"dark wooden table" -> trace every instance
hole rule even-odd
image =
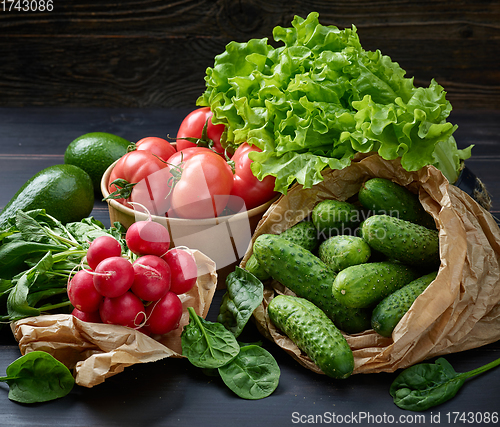
[[[227,425],[250,426],[279,426],[306,423],[326,424],[345,419],[345,424],[370,425],[388,425],[392,423],[413,423],[421,425],[480,425],[469,421],[489,413],[500,412],[500,368],[468,381],[454,399],[425,412],[417,413],[402,410],[395,406],[389,394],[389,386],[397,373],[355,375],[344,381],[338,381],[310,372],[299,365],[274,344],[266,341],[264,345],[275,357],[281,369],[280,385],[271,397],[256,401],[243,400],[232,394],[218,378],[207,376],[184,359],[168,359],[153,363],[129,367],[123,372],[90,389],[76,386],[66,398],[41,404],[27,405],[12,402],[7,398],[8,386],[0,383],[0,425],[5,427],[26,426],[118,426],[223,426]],[[114,133],[134,141],[146,136],[174,135],[187,110],[41,108],[0,108],[0,209],[6,204],[24,182],[36,172],[50,165],[62,163],[65,148],[75,138],[90,131],[104,131]],[[473,158],[466,164],[485,183],[493,199],[492,213],[500,217],[500,111],[462,111],[453,111],[450,120],[460,126],[455,134],[460,148],[475,143]],[[483,347],[446,356],[458,372],[472,370],[500,357],[500,341]],[[0,331],[0,376],[4,375],[6,367],[21,355],[8,327]],[[110,226],[106,204],[97,199],[91,215]],[[207,319],[215,321],[223,291],[217,291]],[[248,324],[241,340],[261,340],[253,324]]]

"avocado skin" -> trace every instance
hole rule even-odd
[[[0,214],[0,229],[5,228],[10,218],[15,216],[17,210],[29,211],[35,209],[45,209],[46,213],[54,217],[63,223],[80,221],[91,213],[94,203],[94,190],[91,178],[87,173],[77,166],[64,164],[50,166],[40,171],[34,175],[23,185],[2,210]]]

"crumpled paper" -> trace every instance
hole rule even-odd
[[[182,357],[181,334],[184,326],[190,322],[186,307],[193,307],[197,314],[205,318],[208,313],[217,284],[217,276],[215,262],[199,251],[193,250],[198,269],[198,278],[195,286],[188,292],[179,296],[182,302],[184,310],[178,329],[164,335],[150,337],[134,329],[117,325],[100,324],[84,322],[71,315],[45,315],[27,318],[14,322],[11,326],[22,354],[37,350],[48,352],[73,371],[76,384],[87,387],[92,387],[105,381],[105,379],[121,372],[127,367],[139,363],[153,362],[168,357]]]
[[[325,199],[347,200],[356,195],[364,181],[373,177],[387,178],[417,193],[423,206],[433,217],[439,230],[440,253],[441,263],[436,279],[417,299],[399,323],[390,338],[384,338],[371,329],[358,334],[345,335],[354,355],[355,364],[354,373],[392,372],[432,357],[462,351],[491,343],[500,339],[500,229],[491,215],[467,194],[455,186],[451,185],[437,168],[429,166],[415,172],[407,172],[401,166],[399,160],[387,161],[375,154],[359,158],[344,170],[330,170],[324,174],[324,181],[309,189],[297,185],[273,204],[264,215],[253,236],[252,243],[260,234],[267,233],[277,234],[307,217],[318,202]],[[254,312],[254,319],[262,334],[272,340],[305,367],[317,373],[322,372],[292,341],[272,324],[267,313],[267,306],[274,296],[281,293],[294,295],[291,291],[275,281],[267,281],[265,285],[264,298],[261,304]],[[241,263],[242,268],[252,253],[251,244]]]

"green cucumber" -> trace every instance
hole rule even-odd
[[[391,259],[396,259],[405,264],[419,266],[428,266],[430,270],[440,264],[439,245],[439,238],[437,230],[431,230],[423,226],[397,218],[385,215],[375,215],[366,219],[361,226],[361,234],[364,240],[374,249],[381,252]]]
[[[315,205],[312,211],[311,218],[319,233],[323,235],[327,238],[336,235],[348,234],[355,235],[355,231],[359,226],[363,217],[362,212],[356,205],[343,201],[330,199],[322,201]]]
[[[371,325],[374,330],[381,335],[386,337],[390,337],[394,329],[401,319],[410,308],[413,303],[417,298],[430,284],[437,277],[437,270],[416,279],[383,299],[374,309],[372,313]]]
[[[380,178],[371,178],[364,183],[358,193],[358,199],[361,204],[375,215],[385,215],[397,217],[397,218],[421,224],[425,223],[430,224],[429,217],[432,218],[424,209],[417,195],[406,188],[388,179]]]
[[[342,331],[349,334],[356,334],[367,330],[371,328],[371,316],[372,312],[371,308],[351,308],[341,305],[342,309],[338,309],[335,314],[334,324]]]
[[[337,379],[345,379],[352,374],[354,367],[354,359],[353,354],[344,336],[329,318],[317,307],[306,299],[292,296],[278,295],[272,299],[268,306],[268,313],[271,321],[293,341],[301,350],[305,352],[316,365],[328,376]]]
[[[339,328],[348,333],[356,333],[370,328],[370,318],[366,319],[366,313],[361,310],[354,310],[339,303],[332,294],[332,285],[335,279],[336,275],[323,261],[309,251],[297,244],[286,240],[278,235],[262,234],[254,242],[253,251],[258,261],[271,277],[288,288],[300,297],[306,298],[320,308]],[[364,329],[359,330],[361,324]]]
[[[293,242],[312,252],[316,249],[319,241],[317,230],[313,222],[308,220],[306,220],[298,223],[280,233],[280,237],[284,238],[289,241]]]
[[[337,272],[352,265],[355,265],[367,262],[371,255],[371,250],[369,245],[361,238],[357,236],[343,235],[338,236],[333,236],[322,242],[318,249],[318,257],[329,266],[333,271]]]
[[[298,223],[287,229],[280,234],[280,237],[300,245],[311,252],[317,247],[319,239],[317,231],[312,221],[305,220]],[[259,263],[253,253],[247,261],[244,268],[261,280],[265,280],[269,278],[269,274],[263,268]]]
[[[339,272],[332,285],[332,293],[338,301],[348,307],[357,308],[364,308],[373,307],[384,298],[418,277],[418,274],[411,268],[398,262],[386,261],[379,262],[367,263],[351,266]]]
[[[255,254],[252,253],[248,259],[245,265],[244,269],[262,281],[267,279],[271,277],[270,276],[267,272],[262,266],[257,259],[255,255]]]

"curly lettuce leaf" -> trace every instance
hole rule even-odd
[[[446,121],[452,109],[443,88],[433,80],[428,88],[415,87],[412,78],[406,78],[404,69],[379,51],[365,51],[362,47],[355,27],[340,30],[336,27],[319,25],[318,13],[312,12],[306,19],[295,17],[290,28],[276,27],[273,32],[273,39],[284,44],[276,48],[269,45],[267,39],[253,39],[245,43],[230,42],[206,72],[206,90],[196,103],[201,106],[210,106],[214,115],[213,121],[227,126],[221,142],[224,147],[231,151],[246,140],[263,151],[252,153],[252,171],[260,180],[269,174],[276,177],[276,190],[285,193],[292,183],[298,182],[307,188],[323,180],[322,171],[326,168],[341,169],[349,165],[356,153],[378,152],[386,160],[400,158],[404,169],[414,171],[431,164],[439,168],[452,183],[456,181],[461,161],[470,157],[470,149],[458,150],[452,135],[457,127]]]

